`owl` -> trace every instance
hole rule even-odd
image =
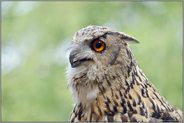
[[[129,36],[124,33],[113,30],[107,27],[91,25],[81,29],[74,34],[73,41],[71,45],[69,59],[70,64],[67,71],[68,85],[72,93],[75,105],[71,114],[70,119],[71,122],[96,122],[100,121],[105,122],[111,122],[115,121],[122,122],[146,122],[169,121],[182,121],[183,119],[182,113],[180,110],[176,109],[169,104],[157,91],[137,64],[135,59],[129,47],[129,43],[139,43],[134,37]]]

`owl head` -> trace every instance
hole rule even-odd
[[[70,55],[69,57],[70,63],[72,68],[85,68],[96,67],[100,67],[105,66],[103,67],[113,66],[114,64],[118,64],[117,60],[120,54],[121,53],[121,57],[123,57],[122,55],[123,55],[120,51],[127,48],[128,47],[127,43],[132,42],[138,43],[138,41],[134,38],[123,33],[114,31],[111,29],[107,27],[101,26],[90,26],[83,28],[74,34]],[[123,58],[122,59],[120,58],[123,62]]]
[[[121,79],[125,78],[132,65],[133,61],[133,55],[132,55],[127,43],[131,42],[138,43],[136,39],[127,35],[123,33],[114,31],[108,27],[100,26],[89,26],[82,29],[75,33],[70,51],[69,59],[70,63],[69,67],[67,71],[68,85],[72,91],[75,102],[79,102],[79,100],[83,102],[89,101],[89,99],[94,99],[99,91],[98,86],[102,86],[105,88],[109,88],[108,83],[106,78],[117,78],[121,77]],[[118,86],[118,81],[114,81],[110,83],[114,85],[113,87]]]

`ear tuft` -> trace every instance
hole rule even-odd
[[[139,43],[139,41],[133,37],[121,32],[113,32],[113,34],[118,36],[119,38],[128,43]]]
[[[121,37],[121,39],[128,43],[140,43],[138,40],[133,37],[125,35]]]

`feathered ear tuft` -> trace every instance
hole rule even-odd
[[[113,34],[118,36],[119,38],[128,43],[139,43],[139,41],[133,37],[130,36],[124,33],[120,32],[112,32]]]
[[[140,43],[138,40],[133,37],[126,35],[122,35],[121,39],[122,37],[122,41],[123,40],[128,43]]]

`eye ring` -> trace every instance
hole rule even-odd
[[[91,47],[95,52],[103,52],[105,49],[106,48],[106,44],[102,41],[98,39],[97,39],[93,41],[92,40]]]

